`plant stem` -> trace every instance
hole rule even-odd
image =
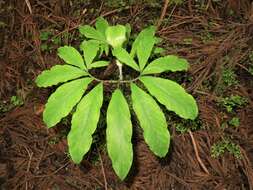
[[[116,63],[118,67],[119,71],[119,80],[105,80],[99,79],[89,73],[88,70],[85,70],[87,73],[89,77],[98,82],[107,83],[119,83],[117,84],[124,83],[129,83],[137,81],[141,76],[141,74],[137,77],[133,79],[127,80],[123,80],[123,75],[122,68],[123,64],[121,64],[119,60],[116,60]]]
[[[105,80],[99,79],[93,76],[89,73],[88,72],[89,77],[98,82],[109,83],[129,83],[134,82],[138,80],[139,80],[140,76],[137,77],[133,79],[127,80],[120,80],[122,81],[116,80]]]
[[[122,66],[123,66],[118,59],[117,61],[116,59],[116,63],[118,67],[119,71],[119,81],[122,81],[123,79]]]
[[[122,81],[116,80],[102,80],[95,77],[91,75],[89,75],[92,79],[99,82],[108,83],[129,83],[134,82],[138,80],[139,80],[140,76],[139,76],[136,78],[129,80],[120,80]]]

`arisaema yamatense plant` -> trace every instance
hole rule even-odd
[[[164,157],[168,152],[170,144],[170,135],[164,113],[162,111],[157,102],[165,106],[166,109],[174,112],[182,118],[194,120],[198,114],[198,108],[196,102],[192,96],[185,91],[183,87],[171,80],[153,76],[151,75],[161,73],[167,71],[173,72],[180,71],[186,71],[189,67],[187,60],[178,57],[174,55],[169,55],[149,61],[158,39],[155,35],[155,27],[148,27],[141,31],[132,44],[130,52],[125,48],[132,30],[129,25],[124,26],[120,25],[110,26],[106,20],[100,17],[96,20],[95,28],[87,25],[79,27],[80,33],[88,39],[83,41],[80,46],[82,54],[76,49],[70,46],[66,46],[58,48],[58,56],[65,61],[66,64],[53,66],[50,70],[43,71],[36,79],[36,84],[40,87],[47,87],[60,84],[60,86],[52,93],[47,102],[43,114],[43,119],[49,129],[58,123],[73,110],[75,110],[72,116],[70,132],[67,137],[70,155],[72,160],[76,163],[80,163],[85,155],[89,150],[93,141],[92,136],[96,129],[100,116],[100,112],[103,102],[103,80],[99,79],[92,75],[89,71],[95,68],[109,66],[110,62],[102,59],[103,55],[111,55],[115,58],[119,71],[119,76],[118,80],[107,81],[107,83],[117,83],[119,87],[113,92],[108,107],[106,115],[106,141],[107,149],[114,170],[121,180],[125,179],[131,167],[133,160],[133,150],[131,141],[132,135],[132,127],[129,105],[119,85],[125,83],[129,84],[131,91],[131,104],[136,116],[143,131],[144,138],[150,149],[157,157]],[[124,80],[122,71],[122,67],[129,67],[135,70],[139,73],[139,77],[129,80]],[[93,81],[97,81],[97,85],[92,89],[87,92],[87,88]],[[147,90],[144,90],[139,86],[141,82]]]

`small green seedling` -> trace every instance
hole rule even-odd
[[[225,129],[229,127],[233,127],[236,128],[240,126],[240,119],[237,117],[233,117],[231,120],[223,122],[221,126],[222,129]]]
[[[11,110],[16,107],[22,106],[24,103],[23,99],[19,96],[11,96],[10,100],[8,101],[0,101],[0,114],[3,113],[7,112]]]
[[[217,158],[221,156],[226,152],[224,151],[228,151],[231,154],[238,159],[241,159],[241,153],[239,145],[235,144],[236,143],[230,142],[232,141],[228,139],[224,139],[218,142],[213,145],[212,144],[211,151],[211,155],[213,158]]]
[[[235,78],[237,77],[233,69],[229,68],[223,68],[222,75],[222,80],[225,86],[226,85],[228,87],[229,87],[233,86],[238,85],[239,81]]]
[[[10,100],[11,104],[16,107],[19,106],[23,105],[24,103],[22,99],[20,98],[22,97],[16,96],[12,96]]]
[[[40,34],[41,45],[40,47],[41,51],[46,52],[50,52],[53,48],[54,50],[54,46],[58,46],[61,45],[62,41],[62,38],[68,38],[69,33],[65,32],[62,36],[64,37],[58,36],[53,36],[53,33],[50,31],[41,31]]]
[[[46,41],[52,36],[52,32],[48,31],[41,31],[40,34],[40,40],[42,41]]]
[[[180,122],[173,122],[176,130],[178,133],[182,134],[186,133],[190,131],[196,131],[204,128],[204,126],[202,124],[201,120],[197,119],[193,121],[191,120],[183,120]]]
[[[178,84],[172,80],[151,76],[151,75],[169,71],[173,72],[180,71],[185,71],[190,67],[187,61],[174,55],[169,55],[152,60],[149,60],[158,38],[155,37],[155,27],[149,27],[141,31],[133,43],[130,52],[125,48],[131,33],[131,29],[129,25],[124,26],[122,25],[110,26],[106,20],[102,18],[98,18],[94,28],[88,25],[79,27],[79,31],[87,38],[80,45],[83,55],[72,46],[66,46],[58,48],[58,54],[67,64],[54,66],[49,70],[44,71],[37,77],[36,82],[39,87],[46,87],[61,84],[49,98],[46,104],[43,114],[43,120],[49,128],[53,127],[72,111],[76,105],[76,108],[73,114],[71,124],[71,129],[67,137],[70,155],[72,159],[75,163],[80,163],[85,155],[90,149],[93,138],[92,136],[96,130],[100,115],[100,110],[103,103],[103,83],[112,84],[118,84],[118,88],[113,92],[108,106],[106,118],[107,127],[106,132],[106,141],[108,154],[112,161],[113,168],[122,181],[127,175],[132,165],[133,160],[132,135],[132,125],[129,105],[120,87],[124,84],[129,84],[131,91],[131,104],[143,131],[144,139],[153,153],[159,157],[165,157],[168,152],[170,144],[170,134],[167,127],[165,116],[157,102],[165,106],[169,111],[173,111],[182,118],[194,120],[198,114],[198,108],[196,102],[193,97],[189,94]],[[119,73],[118,80],[102,80],[91,74],[89,70],[99,67],[104,67],[111,64],[108,59],[116,62]],[[122,67],[128,67],[128,71],[134,70],[140,73],[138,77],[125,81]],[[140,89],[139,82],[145,86],[146,90]],[[92,90],[87,91],[89,85]],[[107,55],[107,60],[104,59],[105,55]]]
[[[240,125],[240,119],[238,117],[234,117],[228,122],[230,126],[231,125],[233,127],[239,127]]]
[[[222,106],[223,107],[225,107],[228,113],[229,113],[233,112],[236,108],[240,108],[246,105],[248,101],[247,100],[247,99],[238,95],[232,95],[229,97],[222,98],[218,100],[218,104]]]

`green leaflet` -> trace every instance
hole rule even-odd
[[[91,146],[92,142],[92,134],[95,132],[99,118],[100,114],[100,110],[103,102],[103,86],[101,82],[99,85],[98,85],[91,91],[85,96],[84,96],[80,102],[77,106],[76,112],[73,115],[71,123],[72,123],[71,129],[68,135],[68,139],[69,151],[72,159],[75,163],[79,163],[82,161],[83,157],[89,150]]]
[[[108,57],[109,51],[109,45],[107,43],[104,43],[100,44],[100,55],[98,56],[101,56],[104,51],[105,53]]]
[[[160,157],[164,157],[167,153],[169,148],[170,142],[170,136],[169,132],[167,128],[167,125],[165,117],[162,111],[154,99],[149,95],[141,89],[135,85],[136,84],[131,83],[131,87],[133,107],[142,128],[144,132],[144,136],[145,142],[149,145],[150,149],[154,152],[154,154]]]
[[[114,26],[109,26],[106,30],[105,35],[106,33],[106,40],[113,48],[120,47],[121,47],[126,40],[126,27],[122,25],[118,25]]]
[[[105,32],[106,30],[109,26],[108,22],[102,17],[100,17],[96,19],[96,21],[95,25],[97,30],[105,36]]]
[[[104,67],[108,65],[109,65],[110,62],[108,61],[95,61],[97,62],[93,62],[90,67],[91,68],[95,68]]]
[[[187,70],[189,68],[189,64],[186,59],[183,59],[178,57],[174,55],[169,55],[167,56],[156,59],[149,64],[144,70],[142,73],[143,75],[146,74],[150,74],[161,73],[167,71],[173,71],[171,72]]]
[[[86,25],[84,26],[80,26],[79,29],[80,33],[84,35],[87,39],[88,38],[94,39],[100,41],[104,41],[104,42],[106,41],[104,35],[100,32],[94,28],[90,26]]]
[[[69,46],[66,46],[58,48],[58,56],[61,58],[68,64],[76,66],[82,69],[85,69],[85,67],[83,59],[79,52],[73,47]]]
[[[83,41],[80,47],[83,51],[84,53],[84,57],[87,68],[89,69],[92,62],[96,56],[99,49],[99,44],[91,40],[87,41]]]
[[[62,85],[56,89],[56,90],[49,98],[44,110],[43,115],[43,119],[46,124],[47,124],[48,128],[50,128],[56,125],[63,117],[67,116],[76,104],[78,103],[82,96],[88,85],[92,80],[91,78],[82,78],[84,79],[80,79],[72,81]]]
[[[155,43],[155,39],[154,36],[148,35],[146,36],[140,40],[138,45],[137,48],[137,55],[139,63],[140,69],[143,70],[143,69],[147,63],[148,60],[150,56]]]
[[[193,97],[184,90],[185,89],[175,82],[167,79],[158,78],[156,77],[144,76],[140,78],[140,79],[148,90],[161,104],[165,105],[168,110],[173,111],[181,117],[186,119],[190,119],[194,120],[197,117],[198,113],[198,108],[196,102]]]
[[[116,173],[122,181],[126,177],[131,167],[133,159],[133,153],[131,141],[132,135],[132,128],[130,112],[126,101],[121,91],[117,88],[112,95],[112,97],[108,107],[107,114],[107,127],[106,131],[107,145],[108,154],[112,161],[112,165]]]
[[[141,41],[148,36],[153,36],[154,39],[155,37],[154,38],[155,31],[155,27],[153,26],[149,26],[151,27],[148,27],[144,29],[140,32],[135,40],[132,45],[132,48],[130,54],[132,58],[135,56],[137,49],[138,46],[140,42]]]
[[[113,55],[121,62],[125,64],[138,71],[140,70],[138,66],[134,60],[129,54],[126,50],[120,47],[113,49]]]
[[[59,83],[64,82],[83,76],[87,76],[88,74],[84,71],[72,66],[68,65],[54,65],[50,70],[46,70],[44,71],[37,77],[36,81],[35,81],[38,87],[46,87],[54,85],[56,85]]]
[[[89,42],[96,43],[99,47],[99,56],[97,57],[101,57],[101,56],[104,51],[107,56],[109,53],[109,45],[106,43],[108,42],[96,40],[95,39],[91,39],[90,41],[89,39]],[[82,43],[80,46],[81,50],[82,48],[82,44],[84,43],[86,42],[82,42]]]

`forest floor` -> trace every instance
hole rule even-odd
[[[70,126],[69,118],[65,119],[53,129],[48,130],[42,120],[42,113],[48,97],[53,89],[40,89],[33,83],[40,72],[61,62],[56,53],[59,46],[69,44],[79,44],[78,25],[94,24],[94,20],[102,14],[111,24],[119,23],[123,24],[130,23],[135,34],[144,27],[156,23],[160,16],[163,4],[153,0],[147,3],[124,4],[124,1],[90,1],[74,0],[70,1],[30,0],[10,0],[6,1],[0,0],[0,182],[0,189],[6,190],[33,189],[53,190],[98,189],[146,189],[165,190],[169,189],[180,190],[186,189],[201,190],[253,190],[253,8],[249,0],[199,1],[189,0],[180,5],[170,4],[159,28],[156,35],[164,40],[160,46],[166,49],[165,54],[175,54],[187,59],[191,66],[189,72],[175,74],[165,73],[164,77],[172,77],[181,84],[196,98],[200,113],[196,121],[186,121],[173,116],[167,113],[168,125],[172,135],[171,147],[167,157],[163,159],[159,159],[152,154],[142,138],[141,131],[137,130],[133,139],[134,149],[134,162],[128,178],[123,182],[118,179],[113,170],[106,151],[104,132],[96,132],[94,145],[80,165],[76,165],[69,159],[66,136]]]

